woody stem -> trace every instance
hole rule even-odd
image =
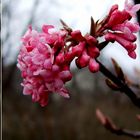
[[[126,95],[129,97],[133,104],[139,108],[140,108],[140,97],[136,97],[138,96],[129,88],[127,84],[123,82],[118,78],[104,66],[100,61],[96,60],[99,64],[100,66],[100,72],[105,76],[111,80],[119,87],[120,87],[122,93],[123,91],[125,94]]]

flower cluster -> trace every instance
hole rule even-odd
[[[139,24],[137,23],[133,23],[130,21],[133,16],[135,16],[135,14],[140,8],[140,4],[135,5],[129,4],[127,0],[125,2],[125,6],[123,10],[121,12],[118,8],[118,5],[113,5],[109,13],[109,14],[105,20],[102,27],[101,26],[100,32],[104,32],[106,40],[112,42],[116,41],[120,44],[127,50],[128,54],[130,57],[135,59],[136,57],[135,48],[136,50],[136,44],[134,43],[136,40],[137,39],[135,35],[133,34],[140,30]]]
[[[43,25],[41,33],[36,31],[37,30],[32,30],[32,27],[29,27],[28,31],[25,34],[22,39],[23,44],[22,44],[20,52],[18,56],[18,67],[21,71],[23,79],[22,85],[24,89],[23,90],[24,95],[31,95],[34,102],[39,102],[43,106],[47,105],[48,101],[48,95],[52,93],[57,93],[66,98],[69,98],[69,94],[68,90],[64,86],[66,82],[70,81],[72,78],[72,74],[70,70],[70,64],[74,59],[78,68],[88,67],[91,72],[95,72],[99,71],[99,65],[96,60],[100,53],[100,48],[101,42],[100,44],[97,37],[104,36],[107,42],[112,42],[116,41],[122,45],[127,51],[129,56],[136,59],[136,54],[135,52],[136,46],[135,42],[137,38],[134,34],[140,30],[138,23],[132,23],[130,20],[140,8],[140,5],[136,5],[134,6],[130,4],[126,1],[124,10],[120,11],[117,4],[112,7],[108,15],[104,20],[99,23],[97,22],[92,25],[94,34],[90,33],[83,36],[79,30],[74,31],[64,24],[64,28],[58,31],[51,25]]]
[[[73,77],[70,71],[70,63],[76,56],[77,58],[76,60],[78,67],[86,67],[89,63],[89,69],[93,72],[98,71],[99,67],[98,63],[96,63],[95,59],[99,54],[99,50],[95,46],[97,41],[90,35],[83,37],[79,31],[74,31],[69,34],[65,29],[56,32],[55,28],[51,25],[44,25],[42,28],[42,32],[40,33],[34,30],[30,27],[22,39],[23,43],[20,52],[18,56],[18,68],[21,70],[23,79],[24,79],[22,85],[24,87],[23,92],[26,95],[31,95],[34,102],[39,102],[43,106],[47,105],[48,99],[48,95],[55,92],[67,98],[69,98],[68,90],[63,85]],[[70,36],[71,36],[72,41],[77,43],[72,43],[68,46],[65,44],[70,42],[65,40]]]
[[[67,33],[68,32],[60,30],[59,32],[55,31],[54,26],[44,25],[42,29],[43,31],[42,33],[38,33],[37,31],[31,29],[31,26],[29,29],[22,39],[23,41],[23,46],[22,44],[21,50],[18,56],[18,66],[22,73],[22,77],[24,78],[22,85],[24,88],[23,93],[26,95],[32,95],[32,100],[41,104],[41,106],[45,106],[47,104],[48,100],[48,94],[54,92],[55,92],[67,98],[69,97],[68,91],[67,90],[64,86],[65,82],[71,80],[72,76],[72,75],[69,69],[69,66],[67,65],[60,66],[58,62],[56,62],[56,58],[55,55],[64,45],[64,39]]]
[[[82,68],[88,66],[89,70],[92,72],[97,72],[99,69],[99,65],[96,61],[95,59],[99,56],[99,52],[100,53],[98,48],[97,47],[98,41],[92,36],[88,34],[87,34],[84,36],[82,36],[81,32],[78,30],[75,31],[72,31],[71,34],[71,39],[76,42],[78,42],[78,44],[77,45],[73,47],[71,51],[69,51],[68,56],[66,53],[66,59],[68,58],[69,60],[69,55],[72,56],[72,60],[75,56],[77,56],[76,61],[75,59],[76,63],[76,64],[78,68]]]

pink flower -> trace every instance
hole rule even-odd
[[[134,14],[135,13],[140,9],[140,5],[135,5],[129,4],[127,0],[125,2],[125,7],[123,11],[118,10],[118,5],[113,5],[111,9],[108,16],[107,17],[104,22],[104,26],[100,30],[104,35],[106,40],[109,41],[113,42],[116,41],[120,44],[128,51],[128,55],[133,58],[135,59],[136,57],[135,48],[136,50],[136,44],[133,42],[135,42],[137,38],[135,34],[133,33],[137,33],[140,29],[140,27],[138,23],[132,23],[130,20]]]
[[[22,38],[23,43],[17,59],[18,63],[17,65],[21,72],[23,78],[23,82],[21,84],[23,87],[23,95],[31,95],[34,102],[39,102],[41,106],[45,106],[48,102],[48,98],[49,94],[56,93],[66,98],[69,98],[69,93],[64,84],[72,79],[72,75],[70,69],[70,64],[74,59],[78,68],[82,68],[87,67],[93,73],[99,71],[99,65],[96,60],[100,53],[99,46],[101,50],[108,42],[113,42],[117,41],[120,45],[124,47],[131,58],[136,58],[136,54],[135,52],[136,46],[135,42],[137,38],[135,34],[140,30],[140,27],[138,23],[132,23],[130,20],[140,8],[140,4],[134,5],[131,4],[126,0],[124,10],[120,11],[118,8],[118,5],[113,5],[111,8],[107,17],[101,21],[97,21],[94,25],[94,22],[91,22],[91,35],[87,34],[83,36],[80,30],[74,31],[62,22],[64,28],[58,31],[51,25],[43,25],[41,32],[38,32],[30,26],[28,30]],[[106,41],[99,44],[97,38],[103,36]]]
[[[77,31],[73,31],[71,34],[72,39],[79,43],[76,47],[76,49],[72,49],[72,53],[71,54],[76,54],[77,58],[78,57],[76,60],[76,64],[78,68],[82,68],[88,66],[89,66],[89,70],[92,72],[96,72],[99,71],[99,66],[96,61],[95,60],[99,55],[99,50],[96,46],[98,42],[94,37],[88,34],[87,34],[84,36],[83,37],[81,33],[78,29]],[[78,50],[80,51],[77,51],[77,55],[75,52],[75,50]],[[73,56],[74,57],[76,55]],[[96,64],[94,63],[96,62]]]
[[[125,21],[131,19],[131,17],[129,13],[125,11],[126,10],[121,11],[118,9],[118,5],[117,4],[112,6],[108,15],[105,19],[105,24],[102,28],[108,29],[112,28],[112,27],[117,25],[120,24],[124,23]]]
[[[127,38],[125,38],[123,34],[119,33],[108,33],[105,35],[105,39],[108,41],[114,42],[114,39],[116,41],[124,47],[127,51],[129,56],[134,59],[136,58],[136,53],[134,51],[136,48],[136,44],[133,44],[130,39],[129,41]]]
[[[72,76],[71,71],[70,73],[69,65],[66,65],[66,63],[61,63],[62,66],[59,65],[61,60],[58,60],[58,56],[60,56],[55,53],[58,53],[64,46],[64,40],[67,33],[67,32],[62,30],[58,31],[55,31],[54,27],[49,25],[44,25],[42,29],[44,31],[41,33],[39,33],[30,27],[23,37],[22,39],[23,43],[22,47],[18,56],[18,67],[21,71],[22,72],[23,82],[21,85],[24,87],[23,92],[26,95],[31,95],[34,102],[38,102],[43,106],[47,105],[48,101],[48,94],[55,92],[66,98],[69,98],[69,94],[67,89],[63,86],[67,81],[71,80]],[[57,57],[57,61],[56,60]]]
[[[136,41],[136,36],[133,34],[139,31],[140,30],[140,26],[136,23],[132,23],[129,21],[127,21],[122,24],[119,24],[113,27],[112,30],[115,31],[121,31],[119,32],[123,33],[124,38],[128,38],[127,39],[132,41],[132,42]]]
[[[94,73],[95,72],[99,71],[99,64],[94,60],[96,59],[90,59],[89,64],[89,70]]]
[[[76,65],[79,67],[77,68],[82,68],[88,66],[90,58],[90,56],[88,55],[86,50],[84,50],[80,57],[79,56],[76,60]]]
[[[128,0],[125,0],[125,5],[124,10],[128,12],[131,16],[135,16],[137,11],[139,11],[140,9],[140,4],[133,5],[133,4],[128,2]]]
[[[39,102],[41,106],[43,106],[47,105],[48,101],[48,97],[49,91],[47,91],[43,81],[41,78],[37,77],[28,77],[24,79],[22,84],[20,84],[24,87],[23,92],[24,95],[32,95],[32,100],[35,102]]]
[[[128,0],[126,0],[125,3],[124,10],[121,11],[118,9],[118,5],[114,5],[112,6],[108,15],[106,19],[106,23],[105,27],[108,28],[113,28],[111,27],[115,26],[119,24],[122,24],[127,21],[130,20],[134,15],[135,17],[136,12],[140,10],[140,4],[132,5],[134,4],[128,3]]]

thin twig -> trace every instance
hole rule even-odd
[[[140,138],[140,131],[132,131],[127,129],[123,129],[116,126],[114,122],[107,116],[102,113],[100,109],[96,109],[96,116],[103,126],[112,133],[113,133],[117,135],[123,135],[128,136],[134,138]]]
[[[128,86],[127,84],[123,82],[109,71],[100,61],[96,60],[99,64],[100,66],[100,72],[104,74],[105,76],[111,80],[119,87],[120,87],[121,90],[120,91],[125,93],[125,95],[127,95],[133,103],[135,105],[140,108],[140,98],[138,97],[137,96]]]

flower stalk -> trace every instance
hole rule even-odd
[[[119,88],[121,92],[125,93],[125,95],[127,95],[134,105],[136,105],[139,109],[140,107],[140,97],[139,97],[129,88],[127,84],[123,82],[109,71],[99,60],[95,60],[99,63],[100,67],[100,72],[105,76],[115,83]]]

